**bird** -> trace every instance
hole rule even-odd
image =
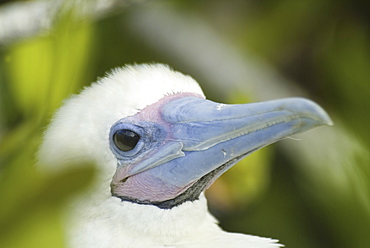
[[[102,248],[209,248],[225,247],[236,248],[269,248],[281,246],[278,240],[251,235],[227,232],[221,229],[216,219],[208,210],[204,192],[219,177],[240,160],[257,150],[278,141],[323,125],[333,125],[329,115],[317,104],[307,99],[294,97],[247,104],[224,104],[207,100],[198,83],[191,77],[174,70],[167,65],[154,63],[128,65],[114,69],[80,92],[66,100],[56,112],[45,132],[38,154],[39,166],[41,170],[54,172],[71,166],[93,163],[98,171],[94,183],[88,190],[71,201],[66,212],[66,247],[77,248],[97,247]]]

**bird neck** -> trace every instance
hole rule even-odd
[[[126,201],[120,199],[115,197],[109,197],[103,201],[99,202],[95,201],[86,201],[77,203],[73,208],[78,210],[73,215],[73,221],[77,224],[76,228],[85,228],[82,226],[103,226],[108,223],[119,232],[128,234],[132,237],[138,234],[140,239],[144,236],[149,239],[151,238],[157,240],[163,238],[168,242],[168,239],[181,239],[182,237],[196,234],[198,230],[219,230],[216,219],[208,212],[206,199],[204,194],[200,194],[199,200],[185,202],[178,206],[168,209],[162,209],[154,205],[144,205]]]
[[[203,194],[202,194],[199,200],[185,202],[182,204],[170,209],[162,209],[156,206],[144,205],[127,202],[121,202],[121,206],[125,209],[125,214],[121,217],[129,221],[132,230],[136,230],[143,227],[141,226],[147,226],[145,231],[147,235],[157,235],[161,233],[165,236],[177,237],[188,234],[199,228],[212,228],[219,228],[215,225],[216,221],[212,215],[208,212],[206,199]]]

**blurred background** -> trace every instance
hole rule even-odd
[[[72,196],[86,188],[94,178],[94,166],[70,168],[48,177],[37,171],[35,154],[43,133],[53,113],[69,95],[76,93],[113,68],[135,63],[165,63],[177,70],[190,75],[199,82],[208,98],[219,102],[235,103],[260,101],[292,96],[307,97],[317,102],[327,110],[335,123],[334,127],[321,127],[304,134],[279,142],[248,157],[222,176],[207,192],[210,208],[225,230],[275,238],[287,247],[314,248],[334,247],[339,248],[370,247],[370,33],[370,11],[365,1],[335,0],[233,0],[225,1],[217,0],[191,1],[177,0],[90,0],[56,1],[0,1],[0,247],[64,247],[64,208]]]

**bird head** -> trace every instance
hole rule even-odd
[[[157,64],[130,66],[114,70],[108,75],[84,90],[79,94],[67,100],[54,117],[46,133],[39,155],[40,161],[50,167],[59,167],[68,163],[91,162],[95,163],[101,171],[101,176],[105,197],[117,197],[124,201],[128,201],[140,204],[149,204],[165,209],[172,208],[188,201],[193,201],[222,174],[247,155],[261,148],[277,141],[321,125],[331,125],[331,120],[323,109],[311,101],[301,98],[290,98],[259,103],[230,105],[218,103],[207,100],[197,82],[190,77],[174,71],[166,66]]]

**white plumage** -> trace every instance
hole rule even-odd
[[[127,117],[136,118],[143,110],[169,96],[189,94],[197,99],[203,99],[204,95],[198,84],[190,77],[174,71],[163,65],[140,65],[117,69],[80,93],[68,99],[56,114],[47,130],[39,152],[40,165],[42,169],[53,171],[74,164],[95,163],[100,173],[93,187],[85,194],[74,200],[67,213],[67,244],[73,248],[83,248],[87,247],[112,248],[174,247],[179,248],[252,247],[256,248],[279,247],[275,240],[242,234],[227,233],[220,229],[215,219],[208,211],[204,194],[194,195],[194,199],[186,200],[161,207],[145,199],[125,198],[125,195],[112,196],[112,177],[123,174],[125,178],[118,178],[122,188],[134,178],[150,178],[156,169],[146,168],[144,172],[133,175],[126,171],[129,166],[121,161],[130,161],[131,157],[127,156],[121,151],[113,149],[111,140],[114,125],[126,124]],[[163,164],[173,163],[193,153],[200,153],[212,147],[218,147],[216,143],[204,148],[187,147],[186,140],[180,142],[181,146],[180,158],[166,159]],[[330,124],[330,118],[315,104],[316,122],[305,129],[324,124]],[[280,136],[258,145],[254,150],[290,135],[285,133]],[[165,183],[165,179],[154,181],[142,181],[143,187],[150,187],[158,182]],[[135,166],[148,158],[140,153],[131,159],[144,159],[132,162]],[[175,184],[179,189],[179,195],[193,185],[194,179],[185,187]],[[232,137],[229,139],[259,131],[255,127]],[[205,188],[225,170],[202,184]],[[281,122],[291,122],[295,117],[284,117]],[[150,149],[161,149],[162,144]],[[267,128],[269,123],[279,123],[271,121],[262,127]],[[140,116],[138,124],[145,118]],[[168,129],[175,125],[164,125]],[[223,144],[226,139],[216,141]],[[153,110],[162,111],[162,107]],[[167,167],[159,165],[162,170]],[[169,137],[170,133],[162,137]],[[223,147],[221,151],[226,153]],[[304,131],[300,130],[291,133]]]

